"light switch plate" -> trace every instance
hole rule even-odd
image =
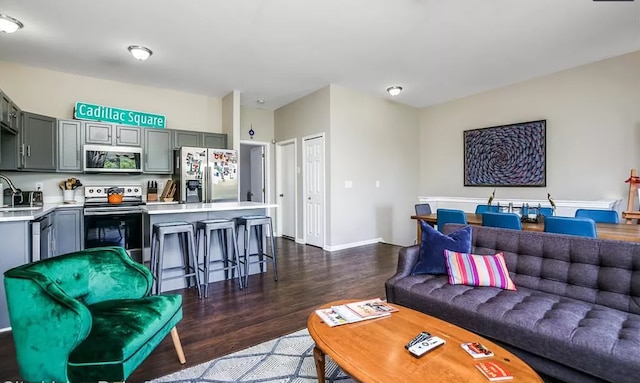
[[[348,180],[350,181],[345,181],[345,188],[353,188],[353,181],[352,181]]]

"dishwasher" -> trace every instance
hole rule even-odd
[[[31,250],[32,248],[31,261],[34,262],[43,259],[49,258],[51,255],[51,250],[50,246],[52,237],[53,224],[50,213],[33,221],[31,225],[32,235],[32,243]]]

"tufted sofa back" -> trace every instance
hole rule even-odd
[[[520,231],[478,226],[472,226],[472,253],[477,254],[493,254],[502,252],[515,285],[584,301],[640,315],[640,243],[605,240],[538,232]],[[447,224],[444,233],[450,233],[464,226],[457,224]]]

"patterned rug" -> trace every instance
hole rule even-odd
[[[314,343],[307,330],[307,328],[299,331],[208,362],[153,380],[152,383],[219,383],[230,382],[293,383],[318,382],[313,355]],[[327,356],[325,373],[327,382],[355,383],[352,379],[343,373],[331,358]]]

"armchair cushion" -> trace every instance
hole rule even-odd
[[[133,368],[139,365],[149,353],[180,320],[182,316],[181,306],[182,300],[180,295],[164,295],[147,297],[139,299],[111,300],[89,305],[88,308],[93,318],[93,326],[87,338],[69,354],[68,373],[72,381],[77,381],[90,379],[95,380],[121,381],[133,372]],[[162,336],[150,347],[149,341],[156,339],[160,333]]]

